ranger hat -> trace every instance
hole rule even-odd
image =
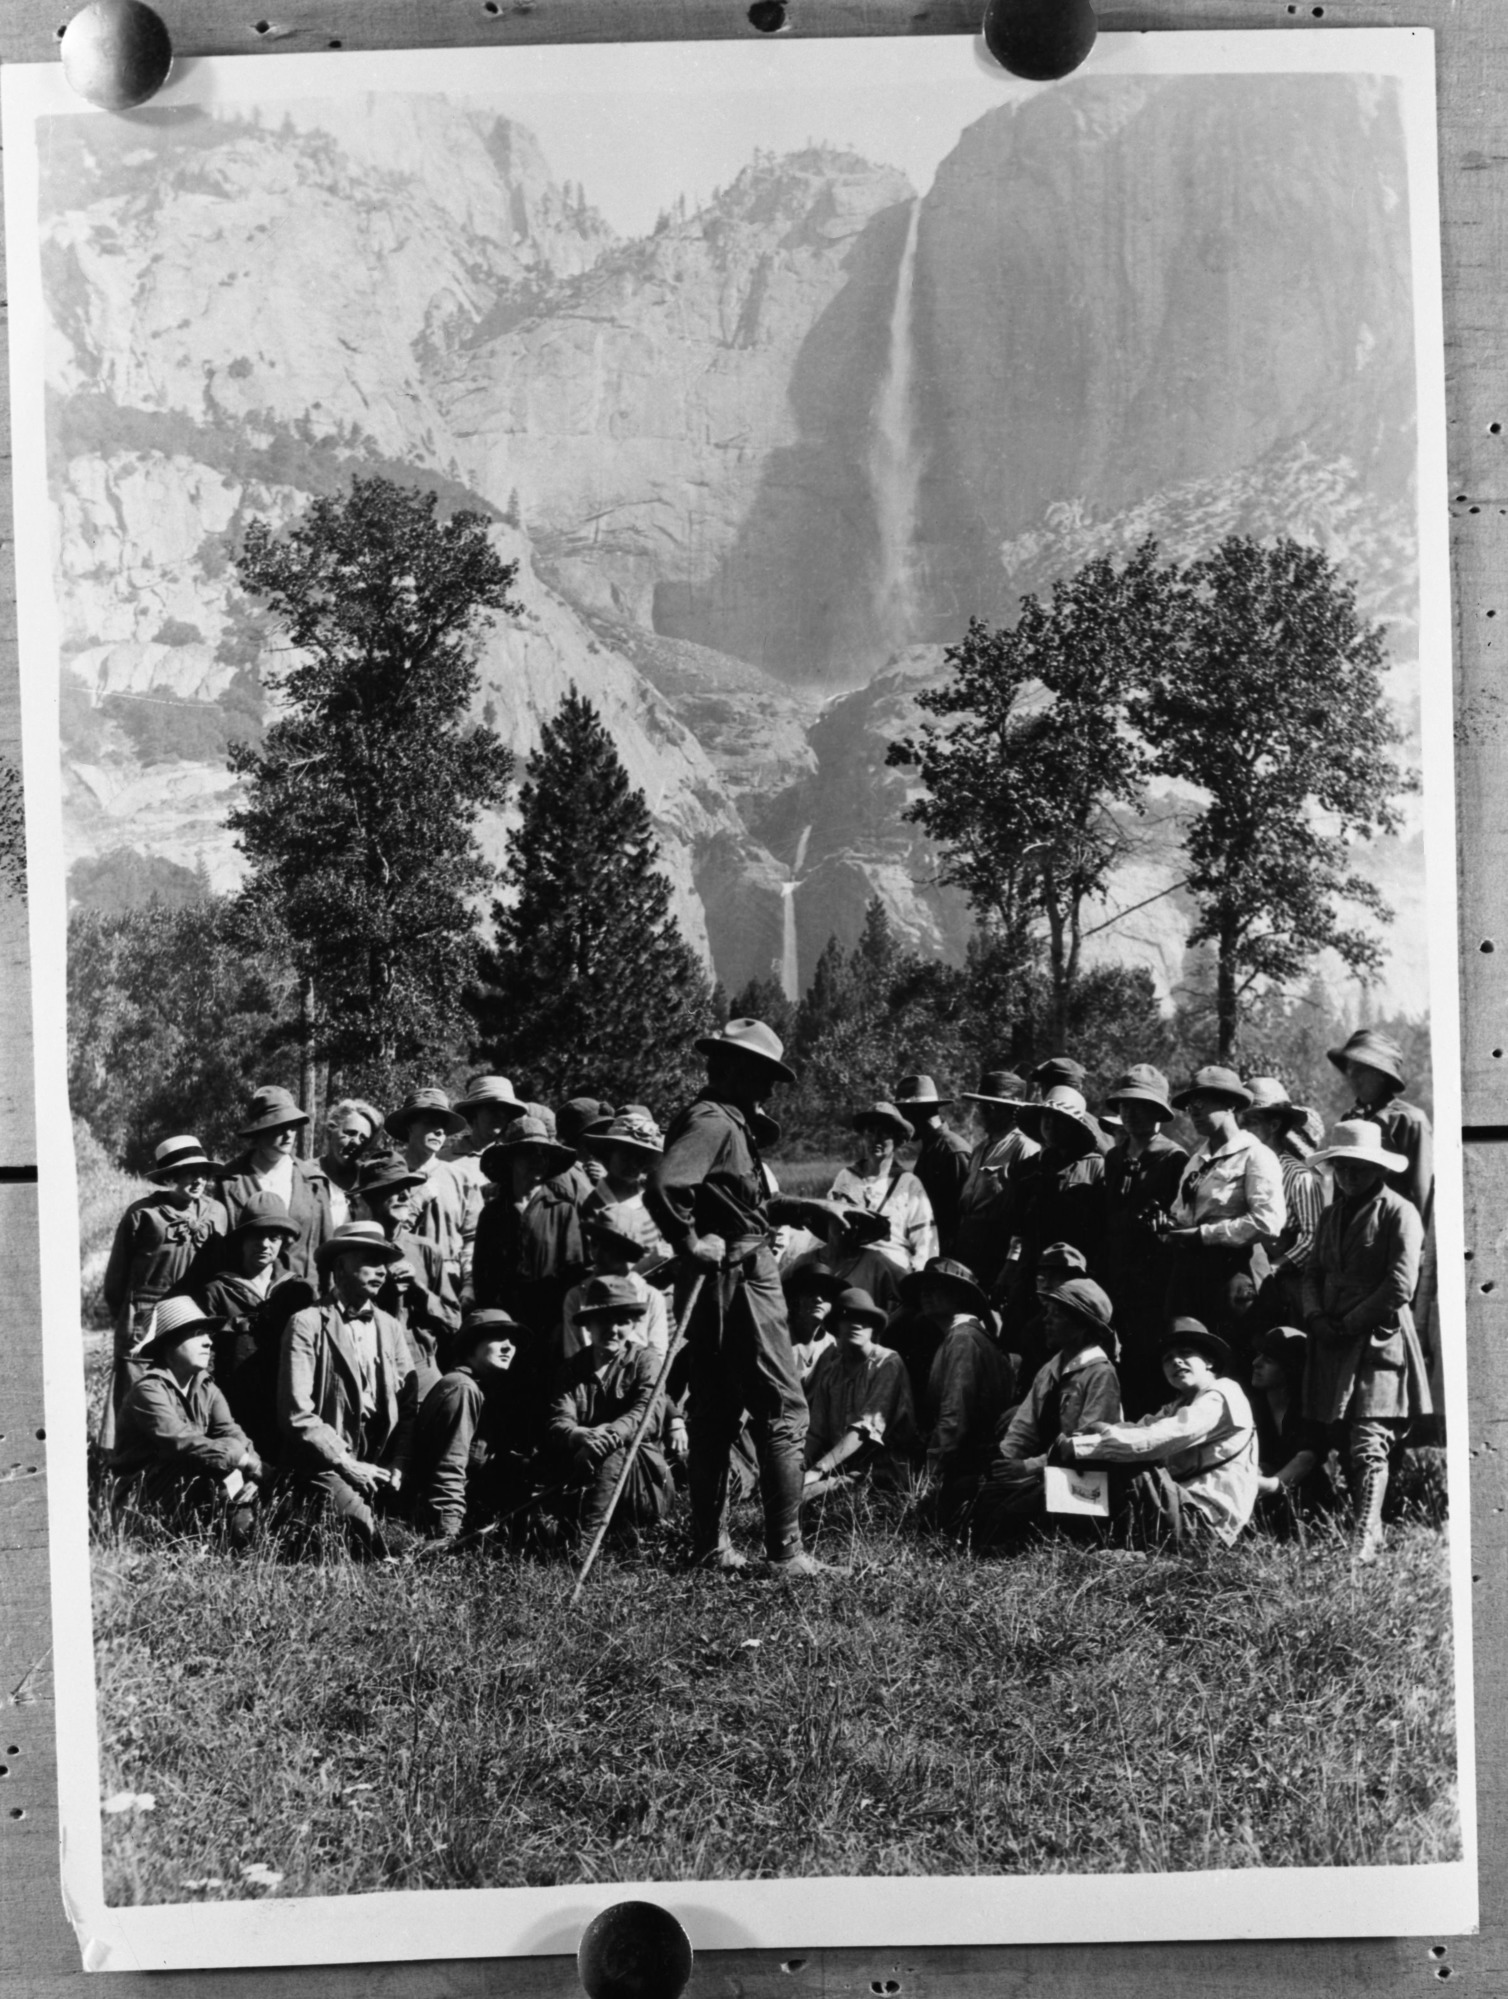
[[[1311,1154],[1309,1164],[1314,1165],[1347,1160],[1377,1167],[1386,1172],[1399,1172],[1409,1164],[1407,1156],[1384,1149],[1380,1127],[1366,1119],[1340,1120],[1329,1130],[1326,1147]]]
[[[160,1142],[155,1148],[153,1164],[147,1177],[153,1180],[165,1180],[181,1170],[198,1169],[208,1175],[223,1173],[223,1166],[207,1157],[199,1140],[191,1136],[174,1136]]]
[[[902,1077],[896,1085],[891,1102],[900,1109],[931,1107],[943,1107],[952,1103],[955,1099],[939,1095],[935,1079],[929,1075],[918,1073]]]
[[[480,1156],[481,1171],[494,1182],[504,1177],[513,1156],[526,1149],[533,1149],[545,1155],[545,1175],[550,1177],[561,1172],[575,1160],[573,1149],[554,1139],[552,1127],[542,1119],[527,1114],[514,1120],[508,1128],[507,1136],[487,1146]]]
[[[1209,1331],[1202,1321],[1192,1317],[1177,1317],[1172,1322],[1167,1332],[1160,1341],[1160,1350],[1165,1355],[1175,1349],[1187,1347],[1204,1353],[1218,1368],[1227,1369],[1232,1363],[1231,1349],[1220,1336]]]
[[[1127,1100],[1150,1103],[1160,1114],[1160,1121],[1168,1121],[1175,1115],[1169,1096],[1169,1084],[1166,1076],[1152,1065],[1137,1064],[1131,1066],[1118,1077],[1105,1099],[1106,1106],[1117,1107]]]
[[[411,1171],[405,1158],[396,1152],[389,1152],[364,1161],[358,1169],[356,1191],[363,1199],[372,1195],[389,1194],[403,1188],[415,1188],[426,1184],[426,1175]]]
[[[469,1115],[485,1107],[510,1110],[519,1115],[525,1114],[526,1104],[516,1096],[509,1078],[496,1075],[478,1075],[468,1082],[465,1095],[456,1102],[455,1109],[462,1114]]]
[[[1045,1289],[1043,1296],[1058,1303],[1106,1339],[1107,1344],[1115,1340],[1112,1302],[1108,1295],[1098,1283],[1085,1276],[1073,1276],[1060,1279]]]
[[[1342,1072],[1348,1062],[1355,1062],[1377,1071],[1402,1088],[1406,1080],[1403,1068],[1403,1050],[1393,1039],[1375,1028],[1361,1028],[1351,1035],[1344,1045],[1327,1051],[1327,1059]]]
[[[395,1263],[404,1259],[404,1251],[385,1236],[379,1224],[369,1221],[348,1221],[317,1247],[314,1252],[316,1265],[322,1274],[327,1274],[335,1262],[349,1252],[361,1252],[367,1259],[385,1263]]]
[[[247,1122],[240,1129],[238,1136],[247,1137],[263,1132],[307,1125],[311,1119],[298,1105],[289,1091],[279,1086],[262,1086],[254,1094]]]
[[[959,1101],[1012,1105],[1026,1100],[1027,1084],[1022,1077],[1009,1069],[987,1069],[982,1073],[978,1088],[973,1092],[960,1092]]]
[[[301,1232],[299,1226],[294,1223],[282,1198],[273,1191],[259,1190],[248,1198],[241,1210],[238,1219],[228,1232],[228,1241],[256,1231],[279,1234],[289,1240],[296,1240]]]
[[[1252,1100],[1250,1092],[1232,1069],[1218,1065],[1208,1065],[1197,1070],[1189,1083],[1172,1098],[1175,1109],[1184,1110],[1196,1095],[1209,1095],[1224,1097],[1234,1108],[1244,1109],[1250,1106]]]
[[[755,1057],[773,1069],[780,1080],[792,1085],[796,1080],[795,1072],[783,1061],[783,1042],[765,1022],[749,1017],[730,1018],[717,1034],[699,1037],[694,1045],[698,1052],[708,1056],[731,1051]]]
[[[648,1301],[640,1296],[630,1277],[593,1277],[584,1284],[576,1311],[577,1321],[614,1313],[622,1313],[642,1318],[648,1310]]]
[[[448,1097],[438,1087],[425,1087],[410,1092],[400,1107],[388,1115],[385,1121],[385,1129],[395,1138],[404,1139],[413,1120],[422,1117],[429,1121],[442,1120],[448,1134],[454,1135],[467,1129],[466,1119],[451,1108]]]
[[[866,1104],[854,1114],[851,1123],[855,1130],[877,1127],[902,1143],[910,1140],[912,1134],[910,1125],[893,1103],[881,1100]]]
[[[842,1291],[835,1303],[833,1316],[836,1322],[846,1318],[855,1319],[875,1327],[882,1327],[887,1323],[888,1315],[873,1299],[869,1292],[860,1287],[850,1286]]]
[[[585,1134],[584,1144],[595,1153],[602,1154],[611,1148],[618,1147],[650,1157],[658,1157],[663,1153],[664,1143],[663,1133],[647,1110],[641,1106],[626,1106],[608,1119],[599,1127],[595,1127]]]
[[[924,1292],[933,1285],[946,1290],[961,1308],[969,1310],[988,1325],[992,1321],[989,1303],[972,1270],[961,1261],[935,1256],[920,1270],[911,1272],[902,1278],[899,1287],[901,1297],[907,1304],[918,1305]]]
[[[1043,1143],[1046,1113],[1050,1111],[1061,1117],[1076,1129],[1078,1156],[1086,1156],[1099,1147],[1100,1127],[1088,1111],[1085,1099],[1079,1089],[1066,1085],[1054,1085],[1048,1089],[1040,1102],[1023,1104],[1017,1113],[1017,1125],[1031,1138]]]
[[[207,1314],[195,1300],[186,1296],[175,1296],[160,1300],[148,1324],[145,1335],[135,1347],[132,1358],[154,1360],[163,1357],[184,1339],[202,1332],[213,1332],[224,1329],[224,1320]]]

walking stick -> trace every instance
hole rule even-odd
[[[707,1273],[703,1269],[695,1278],[673,1338],[669,1342],[655,1383],[654,1392],[627,1447],[601,1523],[588,1549],[568,1604],[571,1608],[577,1603],[609,1529],[613,1515],[649,1426],[658,1410],[671,1367],[685,1342],[685,1333],[699,1298]]]

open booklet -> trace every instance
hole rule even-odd
[[[121,1487],[98,1442],[123,1309],[136,1372],[165,1353],[104,1267],[117,1223],[176,1134],[220,1152],[270,1124],[246,1106],[317,1082],[330,1109],[510,1065],[506,1022],[389,1073],[338,1049],[305,1063],[292,934],[236,927],[255,876],[247,799],[296,702],[263,555],[365,491],[479,518],[517,609],[477,630],[473,713],[531,770],[585,702],[647,807],[679,932],[697,962],[835,1064],[844,1007],[878,1037],[842,1087],[865,1101],[931,1063],[957,1095],[997,1049],[902,1008],[920,991],[985,1006],[968,972],[1008,916],[1034,954],[1035,1054],[1052,1053],[1052,995],[1099,994],[1076,1028],[1097,1110],[1130,1063],[1163,1061],[1177,1086],[1218,1058],[1290,1078],[1323,1136],[1351,1101],[1325,1049],[1384,1026],[1436,1128],[1459,1130],[1450,634],[1432,45],[1423,33],[1104,36],[1084,70],[1054,87],[1019,84],[960,38],[507,49],[189,61],[142,111],[113,118],[72,99],[56,66],[3,74],[20,616],[41,1158],[64,1896],[92,1970],[565,1952],[604,1905],[646,1893],[674,1908],[700,1948],[1449,1932],[1475,1924],[1460,1157],[1438,1151],[1416,1316],[1433,1417],[1392,1433],[1395,1500],[1380,1561],[1356,1564],[1341,1430],[1330,1511],[1275,1506],[1194,1551],[1119,1532],[1120,1474],[1058,1467],[1040,1533],[987,1555],[920,1498],[838,1477],[807,1534],[852,1573],[795,1585],[683,1574],[677,1520],[604,1557],[578,1607],[551,1534],[369,1562],[270,1523],[240,1551],[225,1526],[267,1467],[245,1460],[196,1532]],[[1116,590],[1137,562],[1185,621],[1288,551],[1290,584],[1325,596],[1320,640],[1293,613],[1291,673],[1314,673],[1313,740],[1345,761],[1347,725],[1375,730],[1371,823],[1319,771],[1293,819],[1319,930],[1225,959],[1190,840],[1212,790],[1177,771],[1154,641],[1128,694],[1146,781],[1094,823],[1116,835],[1073,909],[1074,965],[1054,959],[1040,864],[992,931],[902,744],[916,745],[970,646],[1070,588]],[[847,1120],[807,1094],[768,1156],[789,1188],[827,1194]],[[1274,602],[1254,588],[1203,662],[1241,717]],[[515,788],[476,818],[486,869],[513,861],[528,807]],[[1002,1282],[989,1334],[1020,1373],[1031,1350],[1032,1300]],[[1224,1291],[1226,1369],[1258,1401],[1243,1323],[1260,1287]],[[917,969],[907,990],[862,985],[888,950]],[[657,1136],[680,1106],[663,1080],[642,1093]],[[369,1423],[383,1349],[352,1392]],[[195,1424],[211,1403],[159,1368]],[[1045,707],[1028,674],[1016,718]]]

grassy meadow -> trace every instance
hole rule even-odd
[[[569,1566],[510,1553],[320,1567],[182,1543],[143,1544],[103,1522],[94,1557],[104,1796],[120,1806],[103,1818],[107,1895],[121,1903],[626,1880],[829,1874],[965,1874],[1423,1862],[1457,1856],[1449,1596],[1444,1532],[1418,1518],[1393,1526],[1386,1559],[1358,1572],[1337,1529],[1317,1528],[1306,1546],[1257,1537],[1212,1558],[1119,1553],[1044,1542],[1013,1558],[977,1559],[878,1510],[842,1499],[817,1528],[818,1549],[854,1572],[804,1586],[686,1575],[679,1515],[638,1558],[605,1556],[574,1611]]]

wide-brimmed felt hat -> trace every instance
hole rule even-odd
[[[151,1360],[161,1357],[186,1338],[202,1332],[213,1333],[224,1328],[225,1320],[208,1314],[192,1297],[176,1296],[160,1300],[148,1322],[145,1335],[135,1347],[132,1358]]]
[[[835,1302],[833,1319],[853,1318],[876,1327],[884,1327],[888,1320],[888,1315],[883,1308],[877,1305],[869,1292],[860,1287],[851,1286],[843,1290]]]
[[[1035,1066],[1030,1073],[1030,1081],[1041,1091],[1056,1086],[1066,1086],[1079,1090],[1082,1094],[1087,1075],[1084,1065],[1066,1055],[1060,1054],[1048,1058]]]
[[[254,1093],[247,1121],[239,1130],[238,1136],[249,1137],[261,1132],[306,1125],[311,1121],[289,1091],[279,1086],[263,1086]]]
[[[901,1279],[899,1289],[902,1299],[909,1304],[918,1304],[925,1289],[933,1285],[946,1289],[965,1308],[987,1323],[990,1319],[989,1301],[969,1266],[955,1259],[936,1257],[929,1260],[921,1270],[911,1272]]]
[[[595,1125],[584,1133],[584,1144],[593,1152],[600,1155],[614,1146],[650,1157],[659,1157],[664,1151],[664,1134],[644,1107],[630,1106],[619,1110],[600,1125]]]
[[[269,1190],[259,1190],[247,1199],[235,1223],[228,1231],[227,1242],[255,1231],[279,1234],[289,1240],[296,1240],[302,1231],[292,1219],[285,1203],[279,1195]]]
[[[819,1263],[802,1263],[792,1270],[783,1278],[783,1286],[789,1300],[808,1293],[813,1293],[835,1303],[849,1287],[846,1279]]]
[[[1196,1071],[1189,1083],[1172,1098],[1174,1109],[1183,1110],[1195,1096],[1203,1094],[1216,1095],[1226,1098],[1238,1109],[1246,1109],[1251,1103],[1250,1093],[1234,1070],[1220,1065],[1208,1065]]]
[[[153,1164],[146,1176],[153,1180],[164,1180],[180,1170],[197,1169],[208,1175],[222,1173],[223,1166],[206,1155],[200,1141],[194,1136],[180,1135],[165,1139],[155,1146]]]
[[[546,1155],[545,1170],[546,1178],[561,1172],[576,1159],[573,1150],[555,1139],[552,1128],[543,1120],[530,1114],[514,1120],[508,1128],[507,1135],[487,1146],[480,1156],[481,1170],[488,1179],[497,1180],[502,1177],[514,1155],[527,1148],[537,1149]]]
[[[930,1075],[918,1073],[904,1076],[900,1079],[889,1101],[902,1110],[927,1107],[942,1108],[954,1102],[953,1098],[939,1094],[935,1079]]]
[[[1045,1246],[1039,1253],[1037,1259],[1037,1271],[1062,1270],[1078,1274],[1087,1274],[1087,1260],[1082,1251],[1072,1244],[1065,1241],[1059,1241]]]
[[[426,1175],[411,1171],[405,1157],[395,1152],[389,1152],[363,1162],[357,1172],[356,1191],[362,1198],[395,1192],[402,1188],[414,1188],[426,1185]]]
[[[424,1117],[427,1121],[442,1120],[448,1134],[454,1135],[467,1129],[466,1119],[452,1108],[445,1092],[436,1087],[424,1087],[410,1092],[402,1104],[385,1118],[385,1129],[395,1138],[404,1139],[410,1124],[415,1118]]]
[[[959,1092],[959,1101],[1009,1105],[1015,1105],[1025,1100],[1028,1088],[1026,1080],[1010,1069],[985,1069],[976,1090]]]
[[[736,1052],[756,1058],[770,1066],[782,1081],[793,1084],[796,1080],[795,1072],[783,1061],[783,1044],[777,1034],[764,1022],[751,1017],[737,1017],[728,1020],[718,1034],[699,1037],[694,1045],[699,1053],[711,1057],[727,1052]]]
[[[1159,1342],[1160,1350],[1164,1355],[1174,1348],[1191,1347],[1206,1354],[1219,1369],[1228,1369],[1232,1363],[1231,1349],[1219,1335],[1211,1332],[1200,1320],[1190,1317],[1177,1317]]]
[[[1403,1067],[1404,1058],[1402,1049],[1393,1039],[1375,1028],[1361,1028],[1352,1034],[1343,1046],[1327,1050],[1327,1058],[1333,1066],[1343,1071],[1346,1063],[1353,1061],[1382,1073],[1401,1088],[1406,1080]]]
[[[583,1285],[575,1316],[579,1320],[620,1312],[642,1318],[648,1310],[648,1302],[639,1295],[631,1279],[626,1277],[593,1277]]]
[[[1149,1064],[1136,1064],[1121,1073],[1104,1099],[1108,1107],[1118,1106],[1127,1100],[1150,1103],[1161,1115],[1161,1121],[1169,1121],[1175,1114],[1170,1098],[1168,1079],[1161,1071]]]
[[[322,1273],[327,1273],[335,1262],[347,1253],[360,1252],[369,1259],[384,1263],[394,1263],[404,1259],[404,1251],[385,1236],[380,1225],[370,1221],[348,1221],[317,1247],[314,1252],[316,1265]]]
[[[1086,1276],[1070,1276],[1062,1279],[1046,1288],[1044,1298],[1057,1302],[1098,1332],[1114,1336],[1113,1318],[1114,1310],[1110,1297],[1098,1283]]]
[[[483,1340],[506,1338],[526,1331],[507,1311],[499,1307],[473,1307],[464,1313],[455,1344],[463,1350]]]
[[[636,1258],[659,1246],[661,1240],[647,1212],[641,1207],[622,1204],[608,1204],[582,1214],[580,1224],[582,1231],[602,1241],[617,1244]]]
[[[1287,1325],[1276,1325],[1259,1334],[1251,1345],[1254,1355],[1266,1355],[1277,1360],[1288,1370],[1295,1370],[1303,1365],[1308,1349],[1307,1335],[1301,1330]]]
[[[1248,1112],[1273,1118],[1278,1121],[1284,1131],[1294,1130],[1302,1124],[1306,1116],[1304,1109],[1294,1104],[1286,1086],[1277,1077],[1260,1076],[1246,1078],[1246,1087],[1251,1097]]]
[[[510,1080],[503,1076],[486,1074],[471,1078],[466,1087],[466,1093],[456,1101],[455,1109],[462,1114],[471,1114],[484,1108],[505,1109],[522,1116],[526,1109],[524,1101],[517,1097]]]
[[[852,1128],[859,1132],[868,1127],[877,1127],[889,1133],[899,1142],[904,1143],[911,1138],[911,1126],[892,1102],[877,1100],[859,1108],[850,1120]]]
[[[1346,1160],[1377,1167],[1386,1172],[1398,1172],[1409,1164],[1406,1155],[1386,1150],[1382,1143],[1382,1133],[1378,1125],[1366,1119],[1341,1120],[1330,1128],[1325,1147],[1312,1153],[1308,1163],[1314,1165]]]
[[[1055,1085],[1049,1088],[1040,1102],[1023,1104],[1017,1113],[1018,1127],[1033,1139],[1044,1143],[1045,1115],[1049,1110],[1069,1122],[1077,1131],[1080,1157],[1098,1148],[1100,1133],[1098,1122],[1088,1113],[1086,1101],[1080,1091],[1068,1085]]]
[[[578,1147],[585,1134],[592,1130],[603,1120],[612,1116],[613,1107],[597,1099],[589,1097],[574,1097],[558,1107],[556,1113],[556,1129],[561,1141]]]

